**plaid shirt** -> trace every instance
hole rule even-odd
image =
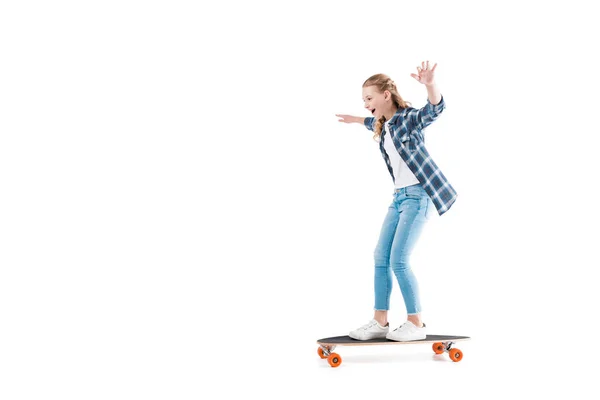
[[[426,105],[420,109],[409,107],[404,109],[400,108],[389,121],[389,127],[393,142],[398,152],[432,200],[440,216],[450,209],[457,197],[457,193],[430,156],[425,146],[425,140],[422,130],[433,122],[438,117],[445,107],[445,103],[443,97],[437,105],[432,105],[428,99]],[[392,167],[388,156],[384,148],[384,137],[382,133],[379,147],[394,182],[395,180]],[[365,117],[364,124],[369,130],[374,131],[375,117]]]

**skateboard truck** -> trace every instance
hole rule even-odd
[[[328,346],[326,345],[320,345],[320,351],[322,351],[323,355],[328,356],[329,356],[336,347],[335,345]]]
[[[456,342],[449,341],[447,342],[442,342],[443,347],[444,345],[445,351],[445,352],[449,352],[449,351],[451,348],[455,343]]]

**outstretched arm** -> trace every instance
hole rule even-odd
[[[375,119],[374,117],[360,117],[348,115],[339,114],[335,114],[337,117],[342,118],[338,120],[338,122],[349,123],[358,123],[362,124],[368,129],[372,131],[373,129],[373,123]]]

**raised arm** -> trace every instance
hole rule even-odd
[[[438,117],[445,107],[445,104],[442,96],[434,78],[434,73],[437,63],[431,68],[429,66],[429,61],[425,62],[422,62],[421,67],[417,67],[418,74],[412,74],[410,75],[420,83],[424,84],[427,90],[428,97],[427,104],[423,107],[415,112],[411,117],[414,118],[413,122],[418,129],[422,129],[429,125]]]

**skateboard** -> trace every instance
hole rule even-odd
[[[470,337],[464,336],[436,335],[427,335],[425,339],[404,342],[394,341],[384,338],[365,340],[357,340],[347,336],[338,336],[320,339],[317,342],[318,346],[318,353],[322,360],[326,358],[331,367],[337,367],[341,364],[342,360],[341,356],[333,351],[337,346],[357,346],[380,345],[400,345],[415,344],[432,343],[433,351],[437,354],[448,353],[451,360],[455,362],[461,361],[463,357],[462,351],[457,348],[452,347],[456,342],[461,341],[470,340]]]

